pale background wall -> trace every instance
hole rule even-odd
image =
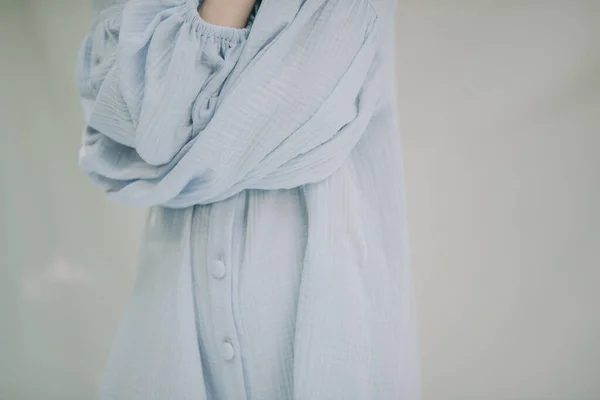
[[[424,400],[594,400],[600,398],[600,293],[600,65],[600,0],[477,1],[443,0],[399,1],[399,83],[413,262],[417,289],[423,358]],[[74,61],[79,42],[88,24],[86,0],[0,0],[0,400],[92,399],[125,300],[132,284],[142,213],[109,203],[77,170],[76,158],[82,121],[73,83]]]

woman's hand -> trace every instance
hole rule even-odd
[[[207,23],[236,28],[244,28],[246,25],[255,2],[255,0],[204,0],[199,8],[200,15]]]

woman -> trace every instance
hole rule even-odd
[[[95,0],[93,25],[82,47],[79,72],[79,85],[87,122],[80,158],[82,169],[116,201],[151,208],[142,248],[139,276],[112,349],[101,391],[102,399],[419,399],[417,347],[406,243],[401,164],[394,111],[394,48],[393,37],[395,0],[262,0],[262,4],[241,0]]]

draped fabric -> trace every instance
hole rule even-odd
[[[109,43],[86,48],[84,71],[90,75],[81,78],[88,83],[83,96],[91,102],[90,115],[80,159],[82,168],[115,199],[135,205],[181,207],[218,201],[249,188],[271,189],[290,188],[324,179],[338,168],[360,138],[375,108],[379,94],[378,85],[371,83],[381,77],[375,51],[377,42],[376,15],[366,0],[307,1],[293,14],[279,13],[280,3],[264,2],[265,11],[256,23],[263,30],[256,40],[250,35],[246,56],[251,62],[236,65],[249,31],[209,26],[199,17],[195,1],[133,1],[124,11],[117,43],[117,21],[110,20],[95,35],[109,37]],[[225,82],[236,68],[241,69],[233,81]],[[95,66],[94,56],[103,60]]]
[[[117,202],[152,208],[142,252],[140,275],[110,357],[101,397],[113,399],[221,399],[255,398],[276,399],[419,399],[417,345],[405,227],[401,166],[392,93],[394,85],[388,74],[390,41],[384,35],[389,24],[381,14],[393,12],[393,0],[263,0],[244,29],[214,26],[199,17],[197,0],[99,0],[94,3],[94,19],[81,51],[78,82],[87,123],[80,155],[80,167]],[[239,292],[263,291],[289,280],[297,290],[287,318],[272,318],[273,330],[282,325],[294,353],[268,356],[259,341],[244,341],[244,329],[225,321],[210,322],[230,329],[224,357],[235,365],[235,351],[242,352],[241,364],[228,376],[207,353],[211,351],[200,311],[215,312],[202,298],[194,277],[210,257],[211,248],[193,240],[198,231],[207,243],[216,242],[216,230],[231,229],[234,245],[225,246],[224,261],[250,272],[253,262],[242,255],[285,236],[275,205],[260,207],[265,191],[274,194],[274,204],[295,204],[294,219],[304,231],[294,250],[271,258],[279,266],[300,265],[302,271],[271,282],[267,275],[259,286],[238,287]],[[253,352],[278,360],[291,378],[280,383],[262,379],[270,367],[250,358]],[[211,306],[237,319],[235,298]],[[260,221],[267,229],[251,227],[251,221]],[[243,217],[227,218],[229,208]]]

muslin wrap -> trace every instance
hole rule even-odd
[[[250,31],[221,28],[216,39],[197,14],[197,2],[170,0],[131,1],[120,20],[107,20],[99,27],[85,49],[82,95],[88,110],[88,124],[80,157],[81,167],[116,200],[142,206],[161,205],[176,208],[219,201],[248,188],[271,189],[290,188],[324,179],[338,169],[361,137],[375,109],[380,91],[376,82],[383,74],[378,73],[376,16],[369,2],[364,0],[324,1],[264,1],[261,10]],[[238,45],[247,36],[244,47]]]

